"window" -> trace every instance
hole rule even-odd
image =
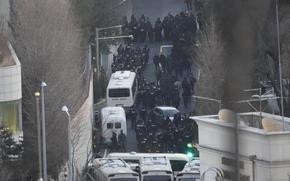
[[[171,177],[170,176],[162,175],[164,176],[160,175],[153,175],[151,176],[144,176],[144,179],[142,180],[147,181],[171,181]]]
[[[130,96],[130,92],[129,89],[125,88],[127,89],[109,89],[109,97],[113,97],[111,98],[118,97],[128,97]]]
[[[107,129],[112,129],[113,127],[113,123],[107,123]]]
[[[116,122],[115,125],[115,126],[116,129],[120,129],[121,127],[121,123],[120,122]]]
[[[18,101],[2,102],[0,104],[0,126],[5,126],[9,128],[12,132],[13,133],[17,132],[22,130],[21,109],[21,101],[17,100]]]

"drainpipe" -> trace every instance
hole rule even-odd
[[[249,159],[252,163],[252,181],[255,181],[255,176],[256,178],[255,173],[255,166],[256,168],[255,164],[256,165],[255,161],[257,158],[257,156],[255,155],[251,155],[250,154]]]

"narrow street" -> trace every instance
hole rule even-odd
[[[174,15],[182,11],[186,10],[185,3],[181,0],[145,0],[147,1],[141,0],[133,0],[133,13],[137,19],[143,14],[150,19],[153,27],[157,18],[161,18],[161,20],[170,13]],[[155,42],[151,43],[147,42],[142,44],[138,43],[135,43],[134,46],[138,46],[143,47],[146,45],[150,48],[149,62],[146,66],[143,73],[144,77],[150,82],[156,82],[156,77],[155,70],[153,62],[153,56],[160,53],[160,46],[165,45],[171,45],[171,42],[163,42],[159,43]],[[138,152],[136,136],[135,130],[131,128],[131,123],[129,120],[127,123],[127,129],[128,133],[127,140],[127,151],[129,152],[134,151]],[[180,109],[181,113],[185,114],[189,114],[192,110],[191,103],[186,110],[184,107],[183,102],[181,100]],[[169,55],[171,51],[171,48],[165,48],[163,51],[165,55]]]

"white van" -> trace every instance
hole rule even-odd
[[[184,169],[176,175],[176,181],[200,181],[200,160],[193,160],[191,161],[185,165]]]
[[[136,73],[128,71],[116,71],[116,72],[112,74],[108,85],[107,88],[106,94],[107,106],[115,106],[130,107],[135,104],[134,103],[136,98],[138,86],[137,84]]]
[[[118,135],[122,129],[125,135],[127,135],[127,131],[126,118],[125,112],[123,108],[121,107],[106,107],[101,110],[101,118],[102,136],[104,140],[104,142],[109,142],[112,137],[112,133],[114,132]]]
[[[133,171],[127,163],[120,159],[110,159],[98,158],[93,161],[93,167],[94,171],[93,178],[97,181],[139,181],[139,175],[138,173]]]
[[[139,170],[140,178],[141,181],[173,181],[174,178],[169,159],[165,156],[161,156],[157,157],[153,156],[149,156],[147,157],[142,157],[140,160]]]
[[[115,152],[107,155],[107,158],[121,159],[125,161],[130,164],[140,164],[140,160],[142,157],[151,156],[155,156],[159,157],[161,156],[165,156],[169,159],[173,172],[179,172],[183,170],[185,165],[190,161],[190,159],[186,154],[178,153],[138,153],[134,152],[126,153],[121,153]]]

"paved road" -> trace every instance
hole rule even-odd
[[[149,17],[153,25],[155,24],[155,20],[159,17],[163,19],[170,11],[173,15],[175,14],[185,10],[185,5],[183,0],[134,0],[133,3],[133,13],[136,17],[140,17],[143,13],[146,17]],[[155,70],[152,60],[155,54],[159,54],[161,44],[162,45],[167,45],[172,43],[170,42],[164,42],[160,43],[157,43],[147,44],[149,46],[150,50],[150,54],[149,63],[146,67],[144,71],[144,75],[147,80],[151,82],[156,81]],[[128,140],[128,151],[138,151],[137,147],[137,143],[136,139],[135,132],[131,127],[131,125],[129,121],[127,123],[128,137],[127,142]],[[192,111],[192,106],[189,106],[186,110],[183,106],[183,102],[181,101],[180,111],[183,113],[188,113]],[[170,53],[170,49],[165,49],[166,53]],[[137,44],[143,47],[145,44]]]

